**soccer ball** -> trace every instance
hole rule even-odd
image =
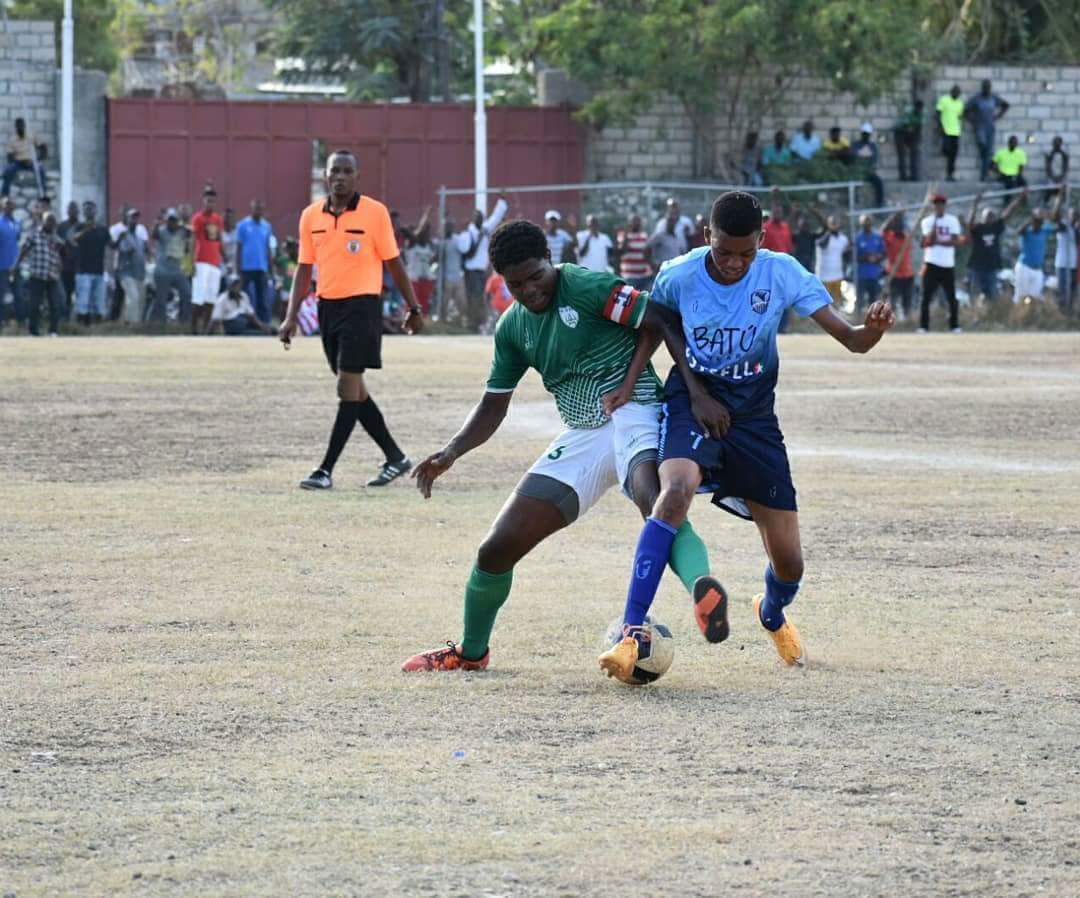
[[[668,627],[650,616],[646,616],[644,624],[650,639],[641,641],[639,659],[633,671],[633,685],[646,685],[659,679],[670,667],[673,661],[675,652],[673,636]],[[611,622],[605,634],[603,649],[608,649],[623,639],[623,621],[621,616]]]

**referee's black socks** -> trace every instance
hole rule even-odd
[[[331,473],[353,430],[359,414],[359,410],[363,403],[354,401],[340,401],[337,415],[334,424],[326,454],[320,466],[327,474]]]
[[[389,433],[381,412],[373,399],[369,396],[364,402],[347,403],[355,408],[356,419],[384,453],[387,462],[394,463],[401,461],[405,456]]]

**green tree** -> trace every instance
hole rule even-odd
[[[442,5],[432,0],[401,2],[397,0],[265,0],[266,5],[279,16],[274,42],[278,55],[302,59],[306,68],[299,77],[315,74],[340,79],[346,83],[352,96],[359,99],[383,99],[404,93],[411,101],[425,101],[431,98],[436,76],[437,14]]]
[[[300,78],[314,74],[342,80],[354,98],[376,100],[405,95],[414,102],[473,93],[473,4],[469,0],[263,0],[276,15],[275,48],[279,55],[303,60],[305,69],[294,76]],[[499,100],[528,103],[535,91],[534,67],[538,60],[537,21],[559,6],[559,0],[485,0],[485,53],[487,61],[507,59],[520,68],[520,74],[501,87]]]
[[[76,24],[74,56],[76,65],[89,69],[94,69],[111,73],[117,64],[118,55],[110,33],[110,28],[115,12],[113,0],[73,0],[73,17]],[[64,0],[16,0],[8,7],[9,18],[52,20],[55,24],[58,63],[60,59],[61,24],[63,13]]]
[[[927,9],[927,33],[942,35],[938,57],[943,60],[968,63],[1003,62],[1032,62],[1043,65],[1054,64],[1080,64],[1080,5],[1074,0],[941,0]]]
[[[891,88],[896,78],[910,63],[919,39],[919,0],[908,3],[903,14],[858,0],[611,0],[600,5],[589,0],[569,0],[539,23],[538,42],[545,57],[588,85],[595,92],[580,114],[595,125],[632,120],[642,107],[669,96],[682,105],[694,127],[694,174],[703,177],[731,174],[729,156],[717,153],[717,145],[734,149],[744,132],[773,109],[794,75],[804,72],[825,77],[836,89],[852,91],[860,102],[867,102]]]

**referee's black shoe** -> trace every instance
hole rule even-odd
[[[320,468],[315,470],[306,478],[300,482],[300,488],[308,490],[324,490],[332,488],[332,481],[331,477],[327,472]]]
[[[378,475],[366,483],[368,487],[379,487],[387,485],[404,474],[412,468],[412,462],[406,457],[397,461],[384,463]]]

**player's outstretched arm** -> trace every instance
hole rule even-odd
[[[502,392],[486,392],[480,402],[473,408],[462,427],[444,448],[426,458],[413,469],[411,476],[416,479],[418,488],[425,498],[430,498],[434,481],[448,470],[458,458],[487,441],[496,431],[505,417],[512,395],[512,391]]]
[[[650,300],[646,313],[646,321],[661,330],[666,345],[686,385],[690,396],[692,412],[705,433],[717,439],[722,438],[730,427],[730,414],[726,406],[711,396],[702,381],[691,368],[680,315],[669,309]]]
[[[876,345],[884,334],[895,322],[895,315],[888,302],[879,300],[871,305],[867,312],[863,326],[853,326],[835,312],[832,306],[824,306],[813,313],[811,317],[822,329],[853,353],[866,353]]]

